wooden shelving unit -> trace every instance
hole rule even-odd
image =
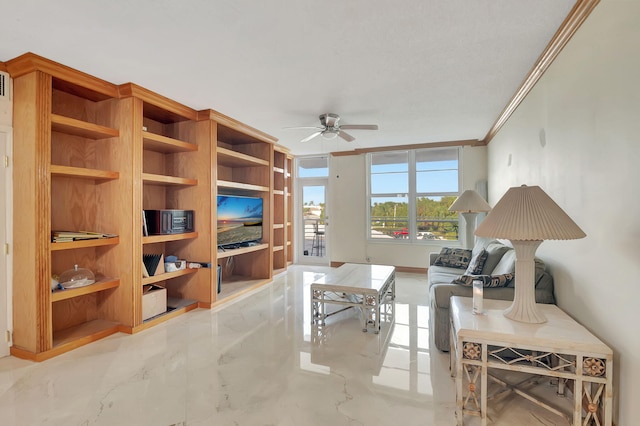
[[[240,195],[258,197],[263,199],[263,227],[261,244],[230,250],[217,252],[217,259],[222,271],[222,289],[217,298],[218,302],[227,300],[270,281],[272,276],[272,244],[273,239],[272,220],[272,195],[273,187],[271,174],[275,139],[257,130],[212,110],[201,111],[202,117],[211,120],[216,136],[216,184],[217,195]]]
[[[285,161],[285,168],[284,172],[285,180],[284,200],[286,211],[285,230],[286,240],[285,245],[286,243],[285,253],[287,265],[292,265],[294,257],[293,232],[293,210],[294,206],[293,201],[293,182],[292,178],[293,168],[293,157],[291,154],[287,153]]]
[[[14,328],[12,353],[21,357],[40,361],[117,332],[120,321],[117,312],[131,282],[123,267],[130,259],[129,247],[132,230],[128,216],[130,206],[123,202],[132,185],[125,171],[133,150],[121,143],[121,130],[126,113],[119,104],[117,86],[67,68],[31,54],[26,54],[8,62],[7,68],[14,80],[14,175],[20,178],[14,181],[14,210],[21,213],[14,217],[14,234],[27,243],[15,245],[13,269],[19,272],[14,283]],[[72,268],[75,264],[89,269],[99,276],[113,277],[83,288],[51,292],[51,277]],[[56,243],[51,242],[51,230],[88,230],[120,235],[116,238]]]
[[[291,249],[290,192],[289,155],[275,146],[276,139],[213,110],[197,111],[129,82],[118,86],[38,56],[27,53],[4,64],[13,79],[14,107],[14,176],[14,210],[22,213],[14,217],[14,233],[26,242],[13,247],[13,271],[19,271],[13,285],[13,355],[39,362],[117,332],[135,333],[197,308],[210,308],[270,282],[274,266],[288,263]],[[221,252],[217,250],[216,194],[259,196],[263,201],[263,239],[258,245]],[[168,235],[143,235],[143,210],[190,209],[196,214],[194,231]],[[143,278],[142,256],[147,253],[173,255],[185,261],[211,263],[213,268],[186,269]],[[98,282],[85,287],[51,291],[51,277],[77,265],[95,272]],[[166,287],[168,312],[145,320],[142,316],[143,286],[149,284]],[[92,231],[116,235],[112,238],[52,243],[51,230]],[[217,293],[216,262],[222,266],[222,293]]]
[[[212,254],[210,218],[212,214],[211,197],[211,159],[209,139],[198,121],[196,111],[134,84],[128,84],[118,87],[125,101],[131,103],[134,125],[130,136],[136,151],[136,161],[134,181],[140,182],[141,191],[134,193],[134,213],[141,215],[143,210],[156,210],[173,209],[194,211],[195,231],[166,235],[143,235],[142,220],[136,230],[134,258],[142,259],[143,254],[162,254],[166,257],[172,255],[187,262],[211,260]],[[135,289],[133,295],[134,317],[121,328],[128,332],[136,332],[201,306],[208,307],[213,303],[212,291],[213,283],[210,269],[189,269],[142,278],[141,262],[134,270]],[[151,283],[165,287],[167,291],[167,310],[165,314],[146,320],[142,318],[142,286]]]
[[[285,224],[287,219],[285,197],[285,169],[286,151],[276,147],[273,154],[273,165],[272,169],[273,179],[273,190],[272,194],[273,212],[273,221],[272,225],[273,231],[273,244],[272,248],[273,254],[273,269],[276,273],[286,268],[286,254],[285,250],[286,238]]]

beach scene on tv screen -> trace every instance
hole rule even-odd
[[[217,213],[217,221],[218,245],[226,245],[259,240],[262,238],[262,219],[263,211],[261,198],[226,196],[218,196]]]

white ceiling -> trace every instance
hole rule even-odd
[[[278,138],[280,143],[298,155],[362,148],[484,138],[573,6],[576,0],[315,0],[109,0],[0,0],[4,14],[0,30],[0,60],[6,61],[29,51],[116,84],[133,82],[196,109],[214,109]],[[283,130],[288,126],[318,126],[318,115],[327,111],[341,115],[341,124],[379,124],[379,131],[350,130],[355,142],[317,138],[302,145],[299,140],[311,133],[307,130]]]

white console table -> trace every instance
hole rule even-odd
[[[612,422],[612,401],[613,353],[611,349],[555,305],[538,304],[539,308],[547,318],[547,322],[540,324],[531,324],[514,321],[503,316],[503,312],[512,302],[484,299],[484,315],[473,315],[472,310],[472,298],[453,296],[451,300],[451,347],[452,367],[455,371],[457,408],[456,413],[458,425],[463,425],[465,417],[469,415],[480,416],[482,425],[487,425],[487,384],[490,379],[500,385],[503,390],[515,393],[530,400],[540,406],[564,417],[575,426],[592,424],[610,426]],[[573,389],[573,413],[566,413],[538,399],[519,388],[491,375],[491,369],[507,370],[557,378],[559,387],[559,392],[563,394],[565,386]]]

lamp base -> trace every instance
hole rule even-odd
[[[512,320],[527,323],[545,323],[547,320],[543,313],[538,310],[535,298],[535,252],[542,241],[522,241],[510,240],[515,250],[516,255],[515,274],[516,283],[515,287],[514,298],[512,305],[504,311],[503,315]]]
[[[463,212],[461,213],[464,218],[466,226],[465,229],[466,231],[464,244],[465,248],[469,249],[473,249],[475,243],[475,239],[474,232],[476,227],[476,223],[478,212]]]
[[[544,323],[547,321],[546,317],[538,310],[535,303],[531,306],[526,306],[522,303],[516,304],[515,301],[512,305],[503,312],[504,316],[512,320],[527,323],[533,323],[537,324]]]

